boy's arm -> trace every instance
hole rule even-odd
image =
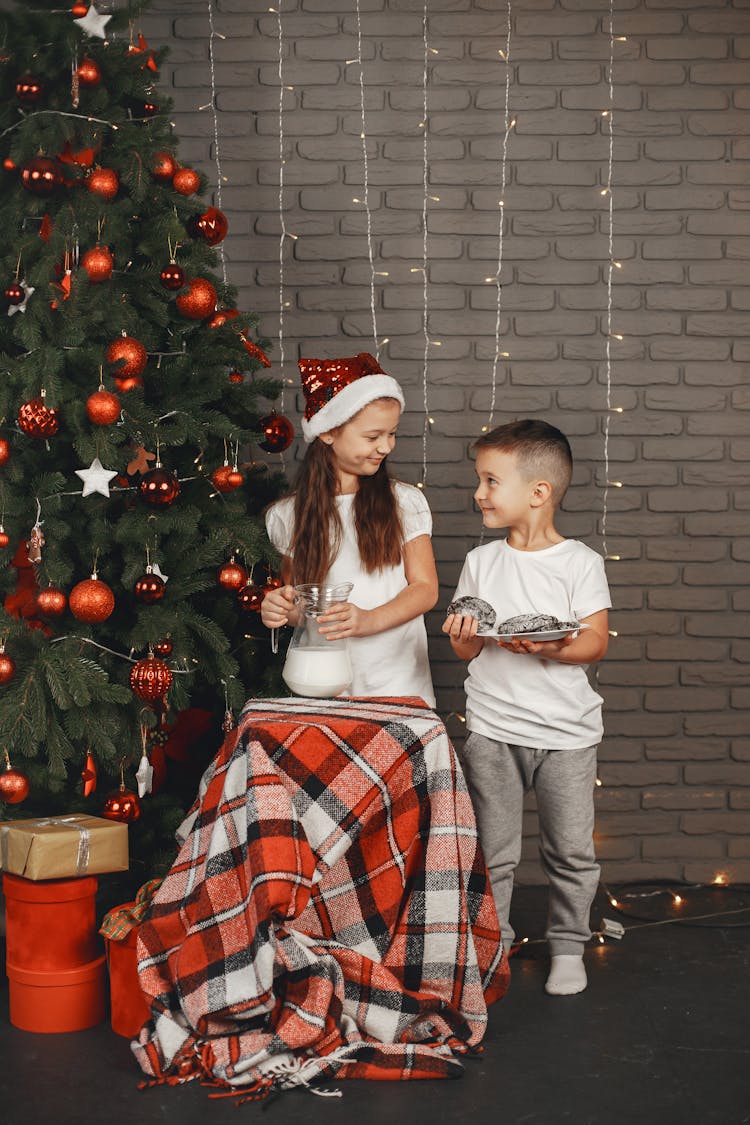
[[[477,636],[478,620],[471,616],[465,615],[449,614],[443,624],[442,631],[449,636],[454,653],[461,659],[468,661],[473,659],[481,652],[486,638]]]
[[[608,610],[602,610],[585,618],[581,622],[589,627],[576,634],[571,634],[557,641],[537,641],[525,640],[520,636],[514,637],[511,642],[496,642],[511,652],[530,654],[569,665],[586,665],[594,663],[603,658],[607,650],[609,637],[608,622]]]

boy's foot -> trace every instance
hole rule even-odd
[[[551,956],[551,966],[549,975],[545,985],[546,993],[554,995],[572,995],[583,991],[587,986],[587,978],[582,955],[572,954],[560,954]]]

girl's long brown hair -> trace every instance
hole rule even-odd
[[[341,544],[342,527],[336,504],[337,478],[332,449],[317,439],[309,448],[298,474],[294,496],[294,530],[291,547],[294,584],[310,582],[321,583],[328,574]],[[354,522],[359,552],[365,572],[371,573],[390,565],[398,565],[402,558],[403,529],[393,488],[384,460],[375,475],[359,477],[359,487],[354,499]]]

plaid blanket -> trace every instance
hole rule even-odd
[[[457,1057],[480,1044],[487,1024],[486,1004],[502,996],[508,985],[508,970],[467,788],[443,724],[419,699],[251,700],[202,780],[194,806],[177,834],[182,846],[138,933],[139,978],[153,1015],[131,1046],[142,1069],[156,1081],[178,1082],[196,1078],[254,1096],[320,1076],[395,1079],[455,1076],[463,1069]]]

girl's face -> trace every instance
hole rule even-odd
[[[331,448],[339,479],[340,491],[345,492],[356,490],[357,478],[364,476],[373,476],[378,470],[383,461],[393,450],[401,411],[399,402],[394,399],[383,398],[371,402],[349,421],[342,426],[321,435],[321,440]]]

